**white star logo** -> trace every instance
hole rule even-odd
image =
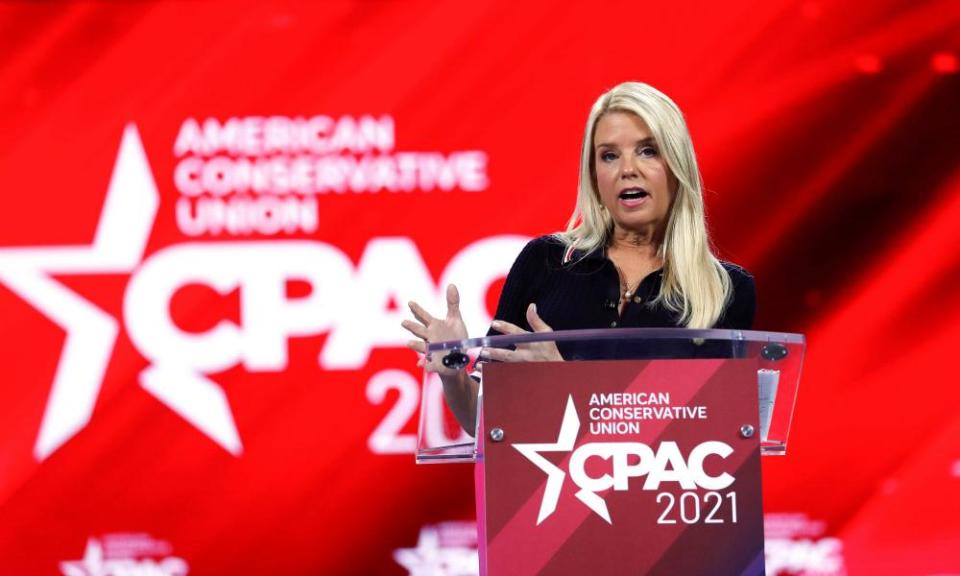
[[[109,576],[128,575],[132,576],[146,574],[154,575],[185,576],[189,573],[189,566],[181,557],[169,556],[160,559],[144,558],[138,560],[132,556],[108,559],[105,555],[103,544],[96,538],[88,538],[83,558],[79,560],[64,561],[58,562],[62,576]]]
[[[66,576],[98,576],[105,573],[103,548],[99,541],[95,538],[89,538],[87,542],[83,558],[78,561],[64,561],[59,563],[61,573]]]
[[[125,128],[93,243],[87,246],[0,248],[0,281],[65,331],[66,336],[34,449],[35,459],[43,461],[88,424],[119,332],[118,320],[51,277],[56,274],[108,274],[131,273],[141,264],[159,204],[159,196],[136,126],[130,123]],[[234,455],[242,453],[242,447],[226,397],[220,387],[202,375],[172,370],[168,367],[152,366],[139,375],[142,387]]]
[[[513,444],[514,448],[544,472],[548,477],[536,524],[539,525],[556,511],[563,483],[566,473],[560,468],[541,455],[541,452],[572,452],[579,432],[580,423],[572,396],[569,394],[557,441],[553,443],[539,443]],[[607,522],[612,523],[606,504],[602,497],[591,491],[582,488],[574,494],[578,499]]]
[[[421,529],[416,548],[403,548],[395,550],[393,556],[395,561],[408,570],[410,576],[476,576],[479,572],[479,557],[477,548],[458,546],[445,546],[441,544],[439,531],[436,527],[428,526]]]

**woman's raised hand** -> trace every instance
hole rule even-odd
[[[541,342],[518,344],[515,350],[496,348],[485,348],[481,355],[494,360],[508,362],[541,361],[562,361],[563,359],[553,340]],[[526,320],[536,333],[551,332],[554,330],[540,318],[537,312],[535,304],[531,303],[526,312]],[[496,320],[492,324],[493,329],[503,334],[523,334],[528,332],[522,328],[506,321]]]
[[[457,370],[443,366],[438,355],[434,355],[430,362],[426,362],[426,344],[431,343],[452,340],[460,340],[468,338],[468,333],[459,308],[459,294],[455,285],[449,284],[446,291],[447,312],[445,318],[436,318],[415,302],[409,302],[409,307],[416,320],[405,320],[400,324],[420,340],[409,340],[406,346],[424,355],[419,361],[417,366],[423,366],[429,371],[444,374],[455,374]]]

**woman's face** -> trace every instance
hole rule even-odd
[[[662,226],[666,224],[675,188],[675,180],[659,150],[659,146],[646,124],[639,116],[626,112],[608,112],[600,118],[596,126],[593,145],[597,188],[601,202],[611,215],[615,225],[622,232],[634,232],[646,235],[659,233]]]

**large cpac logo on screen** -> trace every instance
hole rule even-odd
[[[605,499],[600,494],[610,490],[625,491],[630,489],[630,478],[646,477],[641,489],[649,491],[660,490],[660,483],[675,482],[684,490],[721,490],[731,485],[735,477],[725,472],[714,477],[704,472],[704,460],[712,454],[724,459],[733,452],[732,447],[721,441],[706,441],[694,447],[685,459],[676,442],[666,441],[660,442],[655,452],[649,445],[637,442],[588,442],[575,447],[580,427],[580,423],[573,397],[569,395],[556,442],[513,444],[512,446],[547,475],[547,479],[536,524],[540,525],[556,511],[566,474],[563,469],[543,456],[543,452],[570,452],[568,468],[571,480],[579,489],[574,496],[608,523],[613,524]],[[610,462],[611,473],[605,473],[595,478],[587,472],[587,460],[598,458]]]
[[[118,320],[55,279],[54,275],[129,275],[123,299],[123,327],[137,351],[151,363],[137,376],[141,387],[231,454],[238,457],[244,450],[228,399],[220,385],[207,376],[241,364],[249,372],[283,372],[287,367],[288,339],[330,332],[316,361],[322,369],[355,370],[364,367],[373,347],[402,347],[407,337],[400,326],[403,310],[388,310],[390,301],[419,300],[438,310],[443,303],[440,287],[455,281],[461,286],[461,311],[473,326],[488,322],[483,290],[503,273],[527,239],[519,236],[498,236],[475,241],[452,258],[435,284],[412,240],[403,237],[370,239],[357,266],[337,247],[320,241],[296,240],[209,241],[176,243],[144,256],[161,200],[137,128],[131,123],[124,131],[94,239],[90,246],[0,247],[0,282],[64,330],[66,335],[33,451],[36,460],[44,460],[89,424],[121,328]],[[223,320],[204,333],[182,331],[170,316],[170,300],[181,287],[199,283],[224,294],[240,290],[240,322]],[[310,295],[294,298],[286,296],[287,281],[304,281],[312,287]]]

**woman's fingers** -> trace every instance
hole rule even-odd
[[[491,323],[491,327],[495,330],[503,334],[520,334],[527,333],[527,331],[520,327],[508,322],[500,320],[495,320]]]
[[[446,318],[436,318],[416,302],[410,301],[408,306],[416,321],[407,319],[401,321],[401,326],[419,339],[407,341],[406,346],[420,354],[417,365],[431,372],[438,372],[445,373],[448,369],[440,365],[439,361],[426,359],[427,343],[448,339],[460,339],[466,337],[466,331],[461,318],[459,308],[459,294],[455,286],[451,284],[447,288],[447,313]]]
[[[426,354],[426,342],[418,340],[409,340],[406,344],[407,347],[413,350],[422,354]]]
[[[481,358],[505,362],[544,361],[563,361],[554,341],[518,343],[515,350],[499,348],[485,348],[481,354]],[[528,323],[536,333],[553,332],[552,327],[542,320],[537,312],[535,304],[531,303],[527,308],[526,317]],[[504,334],[516,335],[530,333],[522,328],[512,323],[500,320],[492,321],[492,329]]]
[[[508,362],[516,360],[513,356],[515,352],[509,349],[497,348],[484,348],[481,358],[485,360],[491,360],[503,362]]]
[[[424,325],[414,322],[410,320],[403,320],[400,325],[414,335],[427,341],[427,333],[426,328]]]
[[[457,318],[460,317],[459,302],[460,302],[458,290],[454,284],[448,284],[446,291],[447,313],[447,319]]]
[[[552,327],[547,324],[541,319],[537,313],[535,304],[531,303],[528,307],[526,313],[526,318],[528,323],[535,332],[545,332],[552,331]],[[503,334],[521,334],[528,332],[526,330],[512,323],[501,320],[494,320],[491,325],[493,329]]]
[[[408,304],[409,308],[417,320],[419,320],[423,325],[427,326],[436,319],[417,303],[411,300]]]
[[[535,362],[555,359],[554,355],[550,354],[548,351],[533,347],[534,345],[518,345],[517,349],[513,350],[501,348],[486,348],[481,356],[481,360],[490,360],[502,362]]]
[[[528,307],[526,314],[526,318],[528,323],[535,332],[548,332],[553,329],[540,318],[537,312],[535,303],[531,303]]]

